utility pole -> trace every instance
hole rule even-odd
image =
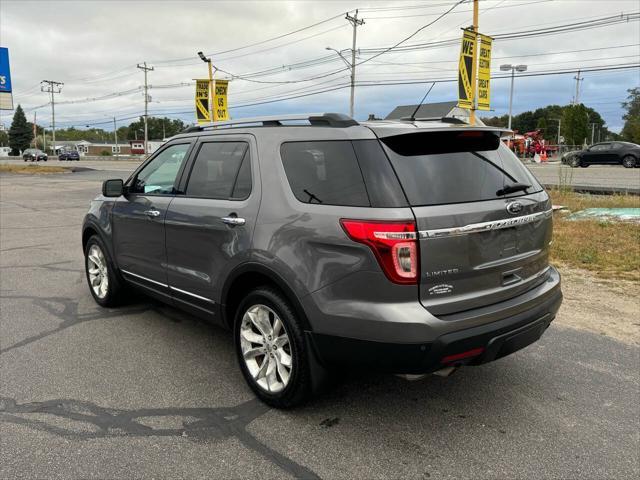
[[[355,86],[356,57],[356,49],[357,27],[365,24],[364,19],[358,19],[358,11],[356,8],[354,16],[350,16],[348,12],[345,17],[352,25],[353,29],[351,65],[350,94],[350,115],[353,119],[354,115],[354,108]]]
[[[50,93],[51,100],[52,118],[52,143],[53,141],[52,152],[54,156],[56,154],[55,127],[55,94],[60,93],[64,83],[55,81],[47,80],[43,80],[41,83],[41,91],[43,92]]]
[[[576,79],[576,88],[574,100],[574,105],[578,105],[579,103],[579,88],[580,82],[584,80],[585,79],[580,77],[580,70],[578,70],[577,75],[574,79],[575,81]]]
[[[116,154],[120,153],[119,151],[118,138],[117,133],[116,118],[114,115],[113,119],[114,135],[114,137],[116,150]]]
[[[595,125],[596,125],[595,123],[591,123],[592,128],[591,137],[591,145],[595,144],[594,143]]]
[[[34,140],[33,139],[34,144],[34,148],[37,148],[37,111],[35,111],[34,114],[33,128],[33,132]]]
[[[473,47],[472,58],[472,71],[471,94],[473,101],[470,111],[470,124],[475,126],[475,113],[477,102],[476,94],[477,86],[477,48],[474,48]],[[473,29],[476,41],[476,47],[477,47],[477,37],[479,29],[478,24],[478,19],[479,9],[478,0],[473,0]]]
[[[145,155],[148,155],[148,124],[147,120],[148,114],[148,104],[149,100],[148,89],[148,84],[147,77],[148,71],[153,71],[155,67],[151,66],[147,66],[146,60],[143,64],[138,64],[137,68],[142,70],[144,73],[144,101],[145,105],[144,110],[144,147]]]

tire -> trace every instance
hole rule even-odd
[[[96,302],[103,307],[114,307],[119,305],[123,300],[122,282],[116,271],[115,266],[101,238],[97,235],[93,235],[88,239],[85,249],[85,273],[90,292]],[[106,275],[106,283],[103,294],[100,288],[96,289],[92,285],[92,280],[95,281],[94,272],[97,265],[99,272],[98,276],[102,279]],[[90,256],[97,254],[102,263],[102,269]]]
[[[576,168],[582,166],[582,163],[580,159],[576,156],[574,156],[569,159],[567,163],[573,168]]]
[[[238,361],[243,375],[250,388],[264,403],[276,408],[291,408],[302,404],[310,397],[312,386],[309,353],[305,343],[303,331],[291,305],[279,291],[266,285],[253,290],[243,299],[236,312],[233,330]],[[276,319],[280,320],[282,327],[278,328]],[[252,319],[259,319],[260,328]],[[286,366],[288,356],[290,368]],[[273,336],[274,326],[277,330]]]
[[[631,155],[626,155],[622,160],[622,165],[626,168],[633,168],[637,166],[637,162],[635,158]]]

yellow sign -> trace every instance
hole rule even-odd
[[[230,83],[226,80],[215,80],[214,97],[214,121],[222,121],[229,120],[227,101],[228,83]]]
[[[198,124],[211,123],[210,104],[210,96],[209,79],[197,79],[196,82],[195,103],[196,109],[196,118]]]
[[[463,30],[463,34],[459,65],[458,80],[459,94],[458,107],[470,109],[474,107],[473,88],[473,84],[475,77],[474,52],[477,42],[475,32],[468,30]]]
[[[492,38],[488,36],[480,34],[479,66],[478,69],[477,108],[481,110],[490,110],[490,72],[491,58]]]

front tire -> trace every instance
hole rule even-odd
[[[119,305],[122,299],[122,291],[121,282],[116,272],[115,266],[101,238],[97,235],[93,235],[87,242],[85,249],[85,271],[89,289],[96,303],[103,307],[113,307]]]
[[[276,408],[290,408],[301,404],[309,398],[312,388],[308,351],[305,344],[303,331],[292,307],[280,292],[270,287],[264,286],[251,291],[240,304],[236,313],[234,325],[234,336],[239,364],[246,381],[255,394],[265,403]]]
[[[622,165],[626,168],[634,168],[637,164],[636,158],[630,155],[628,155],[624,157],[622,161]]]
[[[572,168],[576,168],[582,166],[581,163],[582,165],[581,159],[575,156],[571,158],[570,158],[568,162],[568,163]]]

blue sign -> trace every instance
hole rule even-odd
[[[9,55],[8,48],[0,47],[0,92],[7,92],[7,93],[12,91],[11,82],[9,62]]]

